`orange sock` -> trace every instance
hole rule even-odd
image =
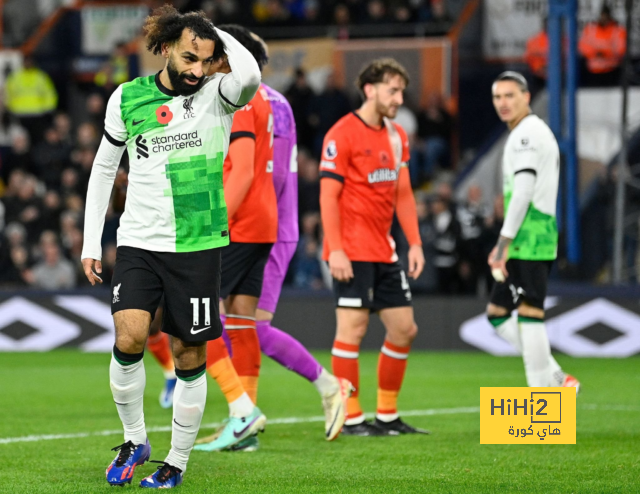
[[[396,346],[385,340],[381,350],[378,367],[377,418],[384,421],[391,421],[398,418],[397,403],[399,392],[401,388],[407,364],[407,360],[410,349],[410,346],[404,347]]]
[[[261,362],[261,354],[259,341],[256,329],[256,322],[254,318],[228,314],[226,317],[225,328],[232,346],[232,361],[244,389],[254,403],[257,403],[258,384],[258,380]]]
[[[231,403],[238,399],[245,391],[233,365],[223,338],[219,338],[207,342],[207,371],[212,378],[216,381],[228,402]]]
[[[175,378],[175,369],[170,346],[169,338],[167,334],[162,332],[159,332],[154,335],[150,335],[147,341],[147,347],[154,356],[164,371],[166,379]]]
[[[332,349],[332,369],[335,376],[349,380],[355,388],[348,401],[347,406],[347,419],[346,424],[349,425],[360,423],[364,420],[364,415],[359,402],[359,345],[349,344],[335,340]]]

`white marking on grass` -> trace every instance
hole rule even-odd
[[[35,442],[64,439],[75,439],[92,437],[118,435],[122,434],[123,430],[107,430],[92,432],[87,432],[63,434],[33,435],[17,437],[0,438],[0,444],[6,444],[22,442]],[[455,408],[446,408],[402,411],[402,417],[414,416],[414,417],[438,415],[463,414],[470,414],[479,413],[479,407],[459,407]],[[623,411],[640,412],[640,407],[631,405],[613,405],[581,404],[578,408],[582,410],[591,411]],[[300,424],[305,423],[324,422],[325,416],[312,416],[310,417],[289,417],[268,419],[268,425]],[[150,433],[161,432],[168,432],[172,430],[172,426],[158,426],[154,427],[147,427],[146,431]],[[201,424],[200,429],[214,429],[220,426],[221,422]],[[367,418],[373,418],[376,414],[366,414]]]
[[[104,430],[102,431],[61,434],[33,435],[18,437],[0,438],[0,444],[5,444],[21,442],[34,442],[63,439],[74,439],[101,436],[119,435],[124,432],[121,430]],[[460,407],[458,408],[426,409],[427,410],[412,410],[403,412],[401,416],[422,416],[439,415],[458,414],[479,413],[479,407]],[[268,419],[268,425],[299,424],[303,423],[324,422],[325,416],[312,416],[310,417],[291,417]],[[168,432],[172,430],[171,426],[146,427],[147,433],[160,432]],[[220,422],[201,424],[200,429],[214,429],[220,426]],[[367,418],[372,418],[375,414],[367,414]]]

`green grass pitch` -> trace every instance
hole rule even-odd
[[[192,453],[184,484],[177,491],[187,493],[299,493],[352,492],[363,493],[450,492],[623,493],[640,491],[640,359],[579,359],[557,356],[561,365],[580,379],[584,387],[577,404],[577,445],[479,445],[479,386],[523,386],[525,382],[520,358],[499,358],[477,353],[412,353],[411,357],[399,405],[409,423],[432,430],[432,436],[372,438],[342,437],[330,444],[323,439],[323,422],[272,423],[260,437],[260,450],[255,453]],[[122,442],[121,428],[108,386],[109,354],[85,354],[72,350],[38,354],[0,354],[0,493],[84,493],[115,492],[106,482],[104,470],[116,454],[109,450]],[[312,385],[264,357],[258,402],[269,419],[319,417],[322,413],[319,396]],[[157,399],[164,378],[149,355],[145,359],[148,379],[145,400],[146,425],[151,431],[152,459],[163,460],[169,448],[171,411],[160,409]],[[375,411],[377,353],[361,354],[361,396],[366,412]],[[221,421],[228,409],[215,383],[209,379],[209,395],[203,425]],[[138,491],[137,481],[155,470],[156,464],[147,464],[137,469],[133,484],[123,489]],[[329,367],[329,352],[318,352],[319,361]],[[45,439],[45,435],[75,435],[80,437]],[[33,440],[6,441],[27,436]],[[211,427],[201,430],[201,435],[211,433]]]

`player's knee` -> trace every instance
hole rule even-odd
[[[416,338],[418,331],[418,327],[414,320],[408,328],[405,333],[405,336],[409,342],[410,344]]]
[[[502,317],[507,316],[509,312],[507,308],[503,307],[490,303],[487,306],[486,310],[486,314],[488,318],[495,317]]]
[[[530,305],[524,301],[518,308],[518,315],[526,317],[536,318],[539,319],[543,319],[545,314],[543,309]]]
[[[137,354],[143,352],[145,348],[146,341],[146,337],[140,337],[139,335],[129,334],[121,334],[116,336],[116,347],[122,352],[128,354]]]
[[[354,344],[359,345],[366,333],[367,329],[367,324],[353,324],[348,326],[339,326],[336,335],[336,339],[345,343]]]

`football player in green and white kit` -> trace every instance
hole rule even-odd
[[[490,254],[488,261],[496,281],[487,310],[488,318],[498,334],[522,354],[528,386],[535,387],[561,386],[579,389],[580,383],[571,375],[564,373],[552,356],[544,322],[544,302],[547,290],[547,281],[551,266],[557,255],[558,234],[556,220],[556,208],[560,161],[558,145],[552,132],[542,119],[531,113],[529,92],[526,80],[520,73],[509,71],[498,76],[492,87],[493,103],[500,119],[508,125],[510,133],[503,152],[503,189],[505,205],[505,218],[498,242]],[[517,320],[511,313],[517,307]]]
[[[151,320],[164,294],[163,331],[172,336],[172,351],[178,380],[174,395],[171,450],[159,469],[140,483],[141,487],[170,488],[179,485],[198,432],[206,401],[206,342],[222,335],[218,305],[220,285],[220,248],[229,244],[227,213],[223,189],[223,162],[228,150],[233,114],[253,98],[260,84],[260,72],[254,57],[230,35],[215,28],[203,12],[182,14],[167,4],[146,19],[145,29],[147,50],[166,59],[165,68],[156,75],[139,78],[119,86],[109,100],[105,121],[105,133],[94,162],[87,194],[82,261],[85,273],[92,284],[101,283],[101,239],[107,207],[118,165],[126,147],[130,164],[128,194],[118,233],[117,257],[112,284],[112,312],[117,333],[110,366],[110,383],[115,403],[124,428],[124,443],[115,448],[119,453],[107,470],[107,481],[112,485],[130,484],[136,467],[149,459],[151,451],[144,424],[143,401],[145,374],[142,358]],[[212,64],[226,56],[232,73],[207,76]]]

